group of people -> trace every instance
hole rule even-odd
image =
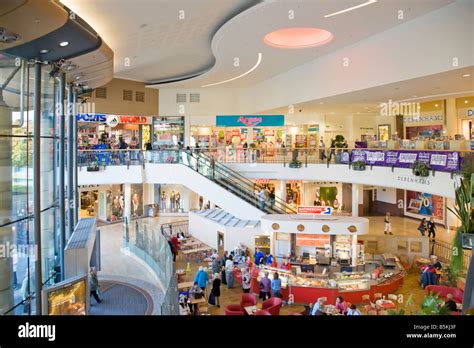
[[[349,304],[344,300],[342,296],[338,296],[336,299],[335,307],[340,314],[345,315],[354,316],[361,315],[361,312],[357,308],[356,304]],[[315,316],[318,315],[327,315],[323,308],[325,304],[325,300],[322,298],[318,298],[311,310],[311,315]]]
[[[418,227],[418,231],[420,232],[421,236],[425,236],[427,234],[429,238],[432,238],[432,240],[435,240],[436,234],[436,225],[433,217],[429,217],[431,218],[427,221],[426,217],[422,219]],[[391,215],[388,211],[384,219],[384,234],[388,234],[392,235]]]
[[[258,192],[258,199],[259,209],[264,210],[267,203],[267,201],[269,205],[272,210],[275,204],[275,197],[276,199],[275,192],[275,188],[268,189],[263,186],[261,186]]]

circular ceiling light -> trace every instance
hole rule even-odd
[[[42,49],[38,52],[41,54],[45,54],[49,52],[49,50],[47,49]]]
[[[62,41],[64,42],[60,42],[59,45],[61,47],[65,47],[69,45],[69,42],[67,41]]]
[[[334,38],[333,34],[323,29],[308,27],[293,27],[291,28],[287,28],[276,30],[265,35],[263,39],[264,43],[274,48],[295,49],[300,49],[314,47],[326,44]]]

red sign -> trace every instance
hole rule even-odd
[[[119,123],[130,124],[148,124],[148,117],[144,116],[135,116],[119,115]]]
[[[256,126],[262,122],[263,121],[262,117],[250,117],[240,116],[237,122],[240,122],[247,126]]]
[[[255,179],[255,183],[258,184],[268,184],[270,183],[270,179]]]
[[[306,215],[331,215],[332,213],[332,207],[328,206],[299,206],[297,209],[297,214]]]

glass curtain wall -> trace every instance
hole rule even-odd
[[[58,130],[55,104],[57,100],[58,80],[50,77],[50,67],[45,65],[41,68],[41,134],[33,134],[34,110],[34,86],[35,80],[34,65],[18,59],[0,55],[0,314],[36,314],[35,301],[30,298],[36,294],[36,276],[35,261],[38,250],[34,232],[34,220],[41,215],[41,247],[42,283],[46,285],[55,281],[54,272],[59,263],[58,257],[59,243],[57,219],[58,212],[58,192],[57,181],[58,169],[57,164]],[[41,154],[40,167],[41,192],[40,197],[41,211],[33,211],[33,167],[34,163],[33,140],[35,136],[40,136],[40,150]]]

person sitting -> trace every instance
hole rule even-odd
[[[316,315],[324,315],[322,311],[321,312],[321,308],[323,305],[323,300],[322,298],[318,298],[311,311],[311,315],[315,316]]]
[[[189,293],[190,299],[195,299],[193,300],[201,299],[204,295],[204,291],[200,288],[198,287],[198,283],[196,282],[194,282],[194,284],[192,288],[190,289]],[[198,305],[197,303],[191,304],[191,301],[190,304],[190,310],[193,315],[197,315],[198,313]]]
[[[453,299],[453,295],[450,293],[449,292],[446,296],[446,300],[444,305],[448,310],[448,311],[452,312],[453,311],[457,311],[457,307],[456,303]]]
[[[335,305],[337,309],[338,309],[341,314],[347,314],[348,308],[347,309],[347,304],[341,296],[338,296],[336,299],[336,303]]]
[[[361,315],[360,311],[357,308],[355,304],[352,304],[348,310],[347,313],[348,317],[350,315],[352,316],[357,315]]]

